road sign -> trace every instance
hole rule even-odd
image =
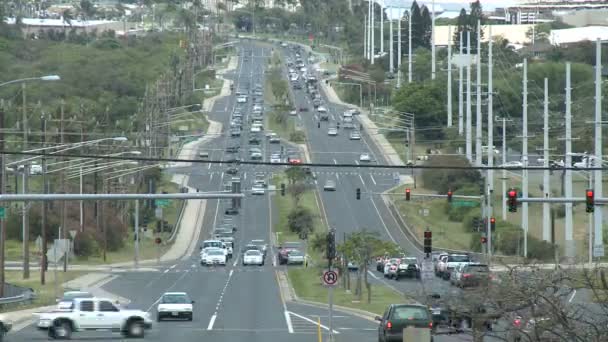
[[[159,219],[162,219],[163,217],[163,211],[162,206],[158,206],[155,210],[155,217]]]
[[[479,202],[475,201],[469,201],[455,200],[452,202],[452,206],[457,207],[474,207],[479,206]]]
[[[337,272],[330,270],[325,270],[322,277],[324,285],[331,286],[332,286],[336,285],[338,280],[338,276]]]
[[[156,199],[155,202],[156,206],[165,207],[169,205],[170,204],[170,200],[166,199]]]
[[[421,278],[426,280],[427,279],[431,279],[435,278],[434,273],[434,269],[433,264],[430,260],[426,260],[422,262],[421,267]]]
[[[5,217],[5,207],[0,207],[0,219],[4,219]]]
[[[69,233],[72,239],[74,239],[77,233],[77,230],[69,230]]]
[[[594,245],[593,252],[593,257],[603,257],[605,253],[604,248],[605,247],[601,244],[597,245]]]

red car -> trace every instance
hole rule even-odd
[[[288,162],[291,164],[298,165],[296,164],[300,164],[302,163],[301,159],[297,158],[288,158]]]

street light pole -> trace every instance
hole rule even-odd
[[[29,205],[27,202],[23,202],[22,209],[22,233],[23,249],[22,247],[23,255],[23,279],[29,279],[30,274],[29,265],[29,222],[28,209]],[[22,82],[22,97],[23,101],[22,116],[23,142],[23,150],[27,150],[28,140],[27,102],[26,91],[26,83]],[[27,194],[28,188],[29,164],[27,163],[23,165],[22,184],[22,193]]]

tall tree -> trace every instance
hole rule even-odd
[[[478,0],[470,4],[470,12],[468,15],[463,7],[457,20],[457,28],[454,34],[454,42],[455,40],[454,48],[459,50],[460,38],[460,32],[463,32],[463,42],[464,50],[466,53],[467,39],[466,31],[470,32],[472,52],[473,53],[477,43],[477,30],[478,20],[482,25],[486,22],[483,15],[482,6]],[[481,38],[483,38],[484,33],[481,29]]]
[[[466,10],[462,8],[459,15],[457,19],[457,28],[454,33],[454,49],[458,50],[460,45],[460,34],[462,31],[463,38],[463,42],[462,40],[463,46],[467,47],[466,46],[466,32],[468,29],[468,16]]]
[[[483,29],[479,31],[481,33],[480,37],[477,37],[477,33],[478,23],[482,25],[486,22],[483,15],[482,7],[479,0],[478,0],[470,4],[469,25],[471,32],[471,45],[473,51],[473,47],[476,47],[477,41],[478,39],[482,39],[484,35]]]
[[[421,10],[419,6],[415,0],[411,7],[411,15],[412,25],[411,23],[412,30],[411,34],[412,48],[414,49],[418,47],[424,46],[424,28]]]
[[[424,47],[430,49],[431,47],[432,24],[432,20],[430,12],[427,6],[423,6],[421,12],[421,23],[420,25],[422,29],[422,45],[419,47]]]

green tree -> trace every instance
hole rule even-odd
[[[298,234],[299,238],[304,240],[307,239],[309,234],[314,231],[314,215],[311,210],[305,207],[298,206],[293,209],[288,215],[288,226],[291,231]]]
[[[393,97],[393,105],[396,110],[400,112],[415,113],[415,122],[417,127],[431,127],[444,125],[445,121],[445,108],[444,104],[446,103],[444,84],[428,81],[430,82],[404,84]],[[439,130],[427,130],[420,133],[428,138],[435,138],[439,139],[443,137],[443,132]],[[420,74],[417,70],[415,74]]]
[[[470,4],[470,14],[467,14],[466,9],[462,8],[457,19],[457,28],[454,34],[454,49],[459,49],[460,39],[460,34],[462,31],[462,35],[464,51],[466,54],[467,40],[467,32],[470,32],[472,54],[476,47],[477,41],[477,31],[478,19],[481,23],[481,25],[485,25],[485,20],[479,0],[478,0]],[[483,37],[484,33],[481,29],[481,37]]]
[[[432,167],[460,167],[459,169],[435,168],[425,169],[422,173],[422,181],[427,188],[437,191],[437,193],[444,194],[449,190],[456,192],[466,187],[471,189],[471,185],[477,185],[477,195],[479,194],[481,175],[478,170],[464,168],[471,166],[468,160],[461,156],[435,155],[425,164]]]
[[[423,47],[429,49],[431,48],[432,25],[432,21],[431,14],[427,6],[423,6],[421,13],[421,26],[422,28],[421,33],[423,38],[420,47]]]
[[[411,15],[412,25],[411,23],[412,31],[411,35],[412,45],[412,49],[416,49],[416,48],[425,46],[425,28],[421,11],[421,9],[415,0],[412,4],[410,11],[411,11]],[[404,27],[407,31],[408,26]]]

